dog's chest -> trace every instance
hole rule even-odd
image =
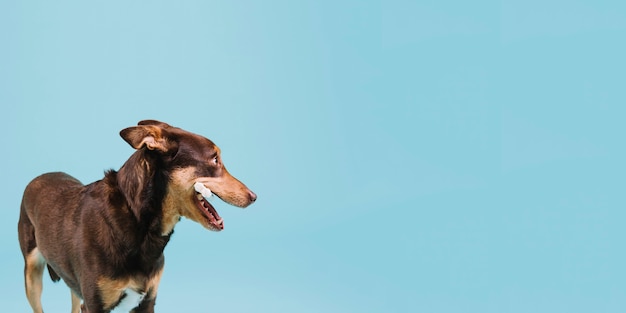
[[[156,273],[148,277],[141,276],[112,279],[105,277],[101,277],[98,282],[98,285],[103,305],[107,308],[114,308],[114,313],[126,313],[137,307],[144,301],[152,301],[156,295],[163,268]]]

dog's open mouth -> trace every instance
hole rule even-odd
[[[219,215],[213,206],[205,199],[201,193],[196,192],[196,205],[207,219],[209,224],[217,230],[223,230],[224,226],[223,219]]]

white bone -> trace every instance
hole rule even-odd
[[[212,196],[212,192],[201,183],[200,182],[196,182],[194,185],[194,189],[199,193],[206,199],[210,198]]]

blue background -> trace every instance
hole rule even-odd
[[[222,233],[211,233],[189,220],[182,220],[166,250],[166,267],[156,308],[161,312],[304,312],[626,312],[625,191],[624,105],[626,98],[626,9],[622,1],[92,1],[0,1],[0,6],[0,117],[1,149],[0,296],[4,312],[28,312],[16,229],[21,194],[28,181],[45,171],[66,171],[86,183],[100,179],[107,168],[118,169],[133,151],[118,135],[119,130],[151,117],[209,137],[221,147],[227,168],[259,195],[259,201],[244,211],[219,201],[214,204],[226,222]],[[43,300],[46,312],[70,311],[70,295],[64,284],[52,284],[46,276]]]

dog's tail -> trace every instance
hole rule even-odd
[[[53,282],[57,283],[60,279],[60,276],[51,268],[49,264],[47,264],[48,271],[51,278]]]

